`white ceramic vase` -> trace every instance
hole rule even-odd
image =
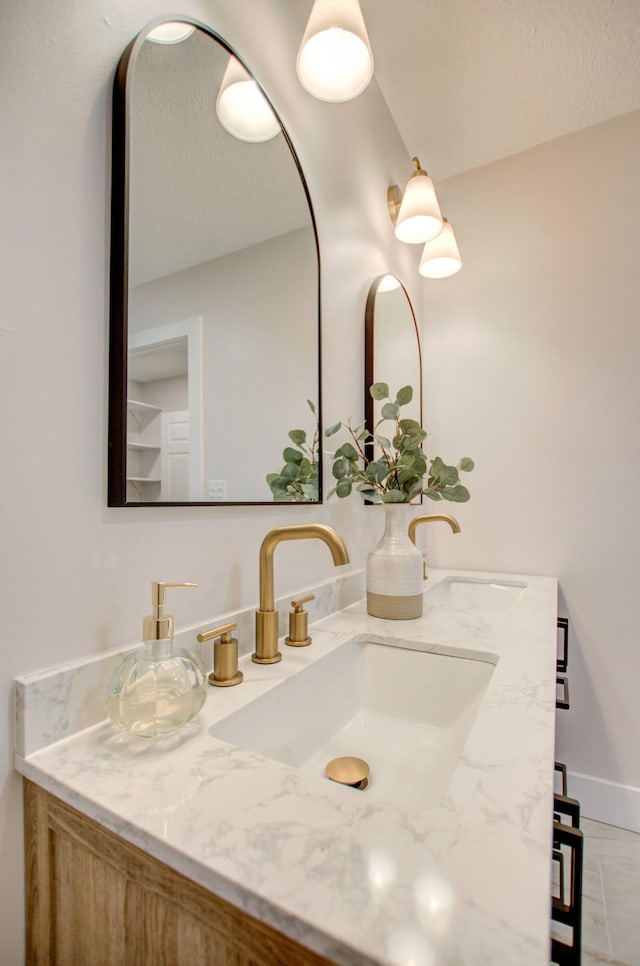
[[[387,619],[413,619],[422,616],[423,590],[423,575],[422,554],[408,537],[408,527],[410,508],[408,504],[384,503],[385,527],[383,535],[376,549],[369,553],[367,563],[367,612],[372,616]]]

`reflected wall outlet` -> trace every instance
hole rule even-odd
[[[208,480],[208,491],[209,499],[216,502],[226,501],[227,495],[227,480]]]

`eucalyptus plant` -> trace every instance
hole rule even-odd
[[[301,429],[293,429],[287,434],[292,445],[284,448],[283,453],[284,464],[280,471],[267,474],[266,479],[276,502],[317,502],[319,498],[319,428],[316,421],[314,434],[309,444],[306,431]],[[317,415],[313,401],[307,399],[307,404],[313,415]]]
[[[466,456],[454,466],[446,464],[439,456],[429,461],[422,451],[422,444],[428,435],[416,420],[401,417],[401,409],[412,401],[413,392],[412,386],[402,387],[392,401],[387,383],[373,383],[369,390],[373,399],[382,403],[381,418],[370,432],[363,424],[357,427],[339,422],[328,428],[325,433],[328,438],[345,428],[352,440],[343,443],[333,454],[332,472],[336,482],[328,497],[334,494],[341,498],[349,497],[354,488],[366,500],[378,503],[407,503],[422,494],[433,500],[445,500],[462,503],[470,499],[470,492],[460,481],[460,472],[471,472],[475,462]],[[380,428],[386,422],[393,424],[390,437],[382,432]]]

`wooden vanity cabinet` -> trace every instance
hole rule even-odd
[[[31,782],[25,780],[26,883],[27,897],[27,966],[89,966],[200,966],[263,966],[328,966],[330,961],[314,953],[194,883],[102,827]]]

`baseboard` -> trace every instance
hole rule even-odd
[[[569,771],[567,784],[570,797],[578,799],[581,804],[581,814],[585,817],[611,825],[640,833],[640,788],[609,781],[582,774]]]

